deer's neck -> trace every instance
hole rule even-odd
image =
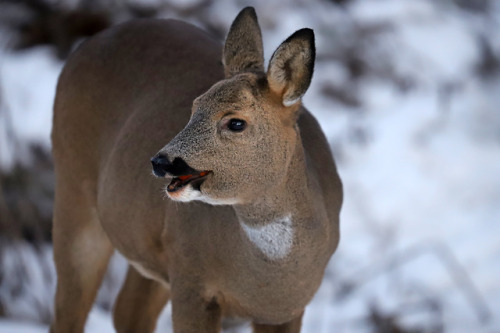
[[[308,187],[308,177],[303,149],[299,139],[283,181],[270,188],[256,200],[250,203],[242,205],[235,205],[234,208],[246,237],[265,255],[270,259],[277,260],[286,258],[293,248],[294,240],[301,234],[298,224],[308,220],[310,216],[310,195]]]

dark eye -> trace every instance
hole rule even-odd
[[[228,129],[234,132],[239,132],[243,131],[246,127],[246,123],[244,120],[236,119],[230,119],[230,120],[227,125]]]

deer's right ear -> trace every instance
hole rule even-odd
[[[225,43],[223,51],[223,60],[225,77],[228,78],[239,73],[251,71],[263,71],[264,67],[263,46],[261,32],[255,11],[253,7],[245,7],[238,15],[232,24]]]
[[[297,104],[310,85],[313,73],[315,60],[315,48],[314,33],[312,29],[305,28],[297,31],[282,43],[274,53],[271,58],[267,74],[269,85],[272,91],[280,97],[283,105],[287,107]]]

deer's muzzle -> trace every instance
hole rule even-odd
[[[167,187],[167,191],[174,192],[188,184],[192,183],[194,188],[199,190],[199,187],[206,177],[211,171],[206,170],[202,171],[198,171],[189,166],[182,158],[176,157],[171,163],[167,155],[159,153],[151,159],[154,175],[158,177],[172,176],[173,178],[171,182]]]

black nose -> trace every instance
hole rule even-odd
[[[153,167],[153,172],[155,176],[160,177],[164,177],[168,171],[168,169],[170,165],[170,163],[166,155],[161,154],[157,154],[157,155],[150,159]]]
[[[189,166],[183,159],[179,157],[175,157],[171,163],[167,155],[159,153],[151,159],[153,170],[154,175],[158,177],[164,177],[168,173],[172,176],[190,175],[196,173],[197,171]]]

